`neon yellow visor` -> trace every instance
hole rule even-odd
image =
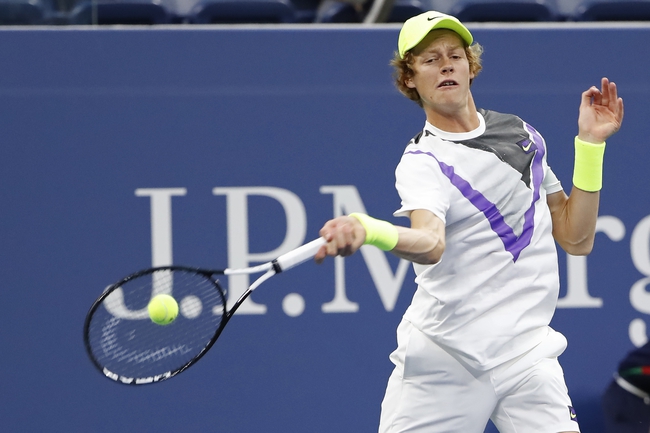
[[[406,20],[400,32],[398,40],[398,50],[400,58],[404,58],[405,53],[413,48],[421,42],[429,32],[435,29],[448,29],[455,32],[466,42],[468,46],[472,44],[473,37],[469,30],[455,17],[435,11],[428,11]]]

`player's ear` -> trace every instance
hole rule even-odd
[[[416,87],[414,83],[412,78],[407,78],[406,80],[405,78],[404,84],[409,88],[414,89]]]

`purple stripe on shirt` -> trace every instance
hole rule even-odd
[[[530,207],[525,211],[522,232],[518,237],[506,222],[496,205],[488,200],[482,193],[472,187],[469,182],[458,175],[453,167],[441,161],[432,153],[419,150],[405,152],[409,154],[418,154],[430,156],[436,160],[442,172],[459,191],[466,198],[486,217],[492,229],[502,241],[506,250],[512,254],[513,262],[517,260],[520,254],[530,243],[534,229],[535,203],[540,199],[540,189],[543,178],[543,170],[542,163],[545,152],[543,140],[537,131],[530,125],[524,124],[533,139],[532,143],[536,148],[536,152],[532,162],[531,170],[533,179],[532,186],[532,198]]]
[[[529,245],[531,240],[534,229],[535,203],[540,199],[540,190],[544,174],[543,171],[542,162],[545,152],[542,136],[530,125],[524,123],[525,127],[533,137],[533,143],[536,148],[536,152],[532,164],[531,170],[533,179],[532,186],[532,191],[533,195],[530,207],[526,211],[524,215],[524,223],[522,232],[518,239],[513,246],[514,253],[513,254],[515,261],[523,249]]]

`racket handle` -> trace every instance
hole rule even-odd
[[[325,239],[321,237],[291,251],[282,255],[273,261],[273,267],[277,273],[284,271],[303,263],[308,260],[314,257],[320,248],[322,246],[326,244]]]

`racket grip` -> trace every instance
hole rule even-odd
[[[326,244],[325,239],[321,237],[291,251],[282,255],[273,261],[273,266],[277,273],[284,271],[303,263],[308,260],[314,257],[320,248],[322,246]]]

